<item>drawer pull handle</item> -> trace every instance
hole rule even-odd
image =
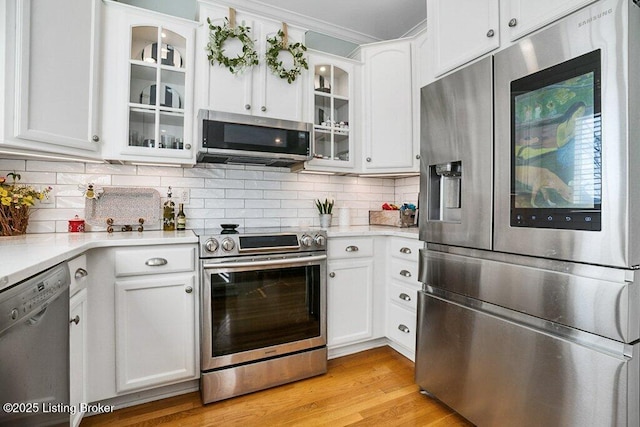
[[[335,276],[335,272],[331,272],[330,274],[329,272],[329,276],[332,278],[336,277]]]
[[[189,287],[186,287],[185,292],[189,294],[193,292],[193,288],[191,286],[187,286]]]
[[[402,270],[398,273],[402,276],[404,277],[408,277],[407,278],[412,276],[410,272],[406,270]]]
[[[402,247],[400,250],[401,253],[406,254],[411,254],[412,252],[410,248],[406,247]]]
[[[88,273],[85,269],[81,268],[79,268],[75,271],[74,278],[77,280],[81,279],[87,276],[88,274]]]
[[[345,250],[347,251],[345,252],[355,252],[359,251],[359,248],[357,246],[349,245],[351,246],[347,246]]]
[[[80,319],[79,315],[76,315],[75,317],[71,319],[69,323],[71,324],[72,323],[76,323],[74,324],[78,325],[80,321]]]
[[[152,267],[161,266],[165,265],[169,262],[166,259],[162,258],[149,258],[145,263],[145,265]]]
[[[401,332],[409,334],[410,333],[410,329],[406,326],[402,324],[401,323],[398,327],[398,331],[399,329]]]
[[[405,293],[401,293],[400,295],[399,293],[399,298],[405,301],[411,301],[411,297],[407,294]]]

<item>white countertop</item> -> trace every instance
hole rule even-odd
[[[345,237],[352,236],[375,235],[384,235],[419,239],[419,232],[418,227],[401,228],[397,227],[373,225],[366,225],[362,226],[349,226],[343,227],[339,226],[331,227],[327,230],[327,237]]]
[[[72,258],[90,249],[103,247],[165,244],[198,243],[198,238],[191,230],[184,231],[168,232],[149,230],[140,233],[136,231],[111,233],[101,232],[31,234],[9,237],[0,237],[0,290],[12,285],[61,262]]]

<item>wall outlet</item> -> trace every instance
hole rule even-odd
[[[190,201],[190,192],[188,188],[187,188],[179,190],[179,194],[180,202],[186,205],[188,205]]]

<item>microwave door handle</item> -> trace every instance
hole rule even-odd
[[[309,262],[320,261],[326,260],[326,255],[319,255],[315,256],[296,258],[257,261],[237,262],[215,263],[210,264],[205,262],[202,267],[206,270],[211,269],[234,268],[271,266],[278,265],[286,265],[305,264]]]

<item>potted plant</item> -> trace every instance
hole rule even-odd
[[[31,186],[17,184],[21,177],[18,173],[10,173],[6,176],[12,178],[12,182],[8,183],[6,177],[0,177],[0,236],[9,236],[25,234],[28,225],[29,217],[31,212],[30,208],[34,206],[36,202],[40,201],[47,197],[52,188],[48,187],[42,190],[38,190]]]
[[[332,211],[334,203],[334,200],[325,199],[323,203],[320,199],[316,199],[315,204],[318,209],[320,217],[320,227],[323,229],[327,229],[331,224],[332,215]]]

